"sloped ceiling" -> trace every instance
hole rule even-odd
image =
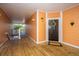
[[[26,16],[27,20],[37,9],[41,10],[50,11],[58,11],[66,9],[71,7],[74,6],[79,5],[76,3],[1,3],[0,5],[0,9],[1,7],[7,14],[11,19],[21,19]]]

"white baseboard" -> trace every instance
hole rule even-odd
[[[2,47],[2,45],[8,40],[5,40],[1,45],[0,43],[0,47]]]
[[[65,42],[62,42],[63,44],[74,47],[74,48],[78,48],[79,50],[79,46],[73,45],[69,43]]]
[[[41,44],[48,41],[46,41],[45,39],[45,41],[41,41],[36,44]]]
[[[46,41],[41,41],[39,42],[35,41],[32,37],[28,35],[28,36],[34,43],[39,44],[46,42],[48,41],[44,40]]]
[[[28,36],[33,42],[37,44],[37,43],[32,37],[28,35]]]
[[[41,44],[47,41],[44,41],[36,42],[33,38],[29,36],[29,37],[33,42],[37,44]]]

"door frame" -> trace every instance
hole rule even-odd
[[[58,26],[58,33],[59,31],[58,36],[58,42],[62,43],[63,39],[62,41],[62,19],[60,18],[47,18],[46,21],[46,39],[48,43],[49,41],[49,31],[48,27],[49,23],[48,25],[49,20],[57,19],[56,20],[58,19],[59,20],[58,23],[59,21]]]

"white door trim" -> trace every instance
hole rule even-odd
[[[60,34],[60,26],[61,28],[60,23],[60,18],[53,18],[48,18],[48,23],[49,21],[49,20],[53,20],[56,19],[57,20],[58,19],[59,23],[57,24],[59,25],[58,28],[58,32],[59,32],[58,36],[59,42],[61,41],[60,36],[61,32]],[[49,34],[49,30],[47,29],[48,33]],[[49,35],[48,36],[48,41],[49,39]],[[50,24],[46,24],[48,25]],[[48,28],[48,26],[46,27]]]
[[[48,44],[48,13],[46,11],[46,40]]]
[[[60,32],[60,37],[59,35],[60,38],[58,39],[61,39],[60,42],[63,42],[63,11],[61,9],[60,14],[60,22],[59,20],[60,24],[59,22],[60,28],[59,26]]]
[[[37,10],[36,14],[37,12],[36,17],[36,41],[37,45],[39,41],[38,42],[39,39],[38,38],[39,34],[38,36],[39,33],[38,30],[39,32],[39,27],[38,22],[39,24],[39,17],[38,19],[39,15],[39,10]]]
[[[63,43],[61,42],[63,41],[63,37],[62,24],[62,19],[63,15],[61,10],[60,13],[60,18],[48,18],[48,15],[46,11],[46,39],[47,43],[49,40],[49,36],[48,33],[49,35],[48,28],[48,21],[51,19],[59,19],[59,30],[58,28],[59,32],[59,42]]]

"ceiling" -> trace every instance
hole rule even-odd
[[[1,7],[7,14],[11,19],[21,19],[26,16],[27,20],[37,9],[39,10],[52,11],[57,11],[64,10],[73,6],[79,5],[79,4],[75,3],[1,3],[0,5],[0,9]]]

